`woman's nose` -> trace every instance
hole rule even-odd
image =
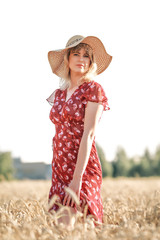
[[[80,61],[83,61],[83,56],[80,56]]]

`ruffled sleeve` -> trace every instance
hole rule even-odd
[[[54,102],[55,99],[59,90],[60,89],[57,89],[46,99],[51,106],[53,106]]]
[[[103,111],[110,110],[110,108],[108,104],[108,98],[107,98],[104,90],[102,86],[98,83],[94,81],[90,82],[85,90],[83,95],[84,99],[84,104],[88,102],[88,101],[100,103],[103,105],[104,109],[105,110]]]

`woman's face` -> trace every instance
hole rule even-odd
[[[81,50],[76,50],[75,52],[71,52],[69,56],[69,67],[71,72],[84,74],[88,71],[90,64],[90,58],[88,54],[88,52],[87,54],[84,48],[79,49]]]

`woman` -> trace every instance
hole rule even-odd
[[[65,191],[65,187],[69,187],[77,195],[80,202],[80,211],[84,212],[84,208],[87,204],[88,208],[87,215],[92,214],[99,223],[103,223],[103,207],[100,192],[102,181],[102,171],[100,162],[95,145],[95,133],[96,127],[101,117],[103,110],[109,110],[108,100],[101,85],[93,80],[93,76],[99,74],[105,70],[110,63],[112,58],[106,51],[101,41],[96,37],[91,36],[87,37],[77,35],[69,39],[65,49],[48,52],[48,57],[53,73],[60,77],[61,84],[60,88],[55,90],[47,100],[52,106],[50,113],[50,119],[55,125],[56,132],[53,138],[52,182],[49,195],[49,202],[54,195],[58,195],[58,202],[69,207],[72,213],[76,212],[77,206],[72,196]],[[69,215],[62,218],[58,221],[69,224]],[[58,210],[59,205],[55,203],[49,210]]]

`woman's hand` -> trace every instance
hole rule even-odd
[[[72,180],[68,186],[71,190],[75,192],[78,198],[79,200],[80,198],[80,192],[82,184],[82,180],[80,179],[81,180],[76,180],[72,179]],[[67,193],[66,193],[63,201],[63,205],[69,206],[70,204],[70,200],[71,202],[71,207],[73,207],[75,203],[74,199]]]

